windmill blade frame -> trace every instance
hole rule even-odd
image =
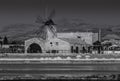
[[[35,23],[44,23],[46,21],[40,16],[39,15],[36,19]]]
[[[50,14],[47,18],[48,20],[52,19],[55,15],[56,11],[55,13],[55,9],[53,9]]]
[[[51,31],[54,35],[55,36],[57,36],[56,31],[57,33],[57,31],[53,25],[49,27]]]

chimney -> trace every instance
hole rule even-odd
[[[98,41],[101,42],[101,29],[99,29],[98,36]]]

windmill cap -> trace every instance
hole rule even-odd
[[[50,19],[46,21],[45,24],[46,25],[55,25],[55,24],[52,19]]]

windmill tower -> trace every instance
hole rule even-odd
[[[55,10],[53,10],[49,16],[45,19],[43,19],[39,16],[37,17],[36,22],[37,23],[41,24],[42,23],[41,29],[40,30],[36,32],[38,36],[39,36],[45,40],[53,39],[53,38],[57,37],[56,31],[55,24],[52,19],[55,14]]]

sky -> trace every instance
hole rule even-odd
[[[30,24],[34,23],[35,19],[38,15],[43,16],[45,15],[45,10],[47,7],[47,15],[49,15],[50,11],[52,11],[54,8],[56,12],[55,19],[64,18],[72,18],[84,19],[91,22],[91,23],[100,24],[117,25],[119,25],[120,23],[120,4],[119,0],[0,0],[0,27],[6,26],[12,24],[23,23]]]

